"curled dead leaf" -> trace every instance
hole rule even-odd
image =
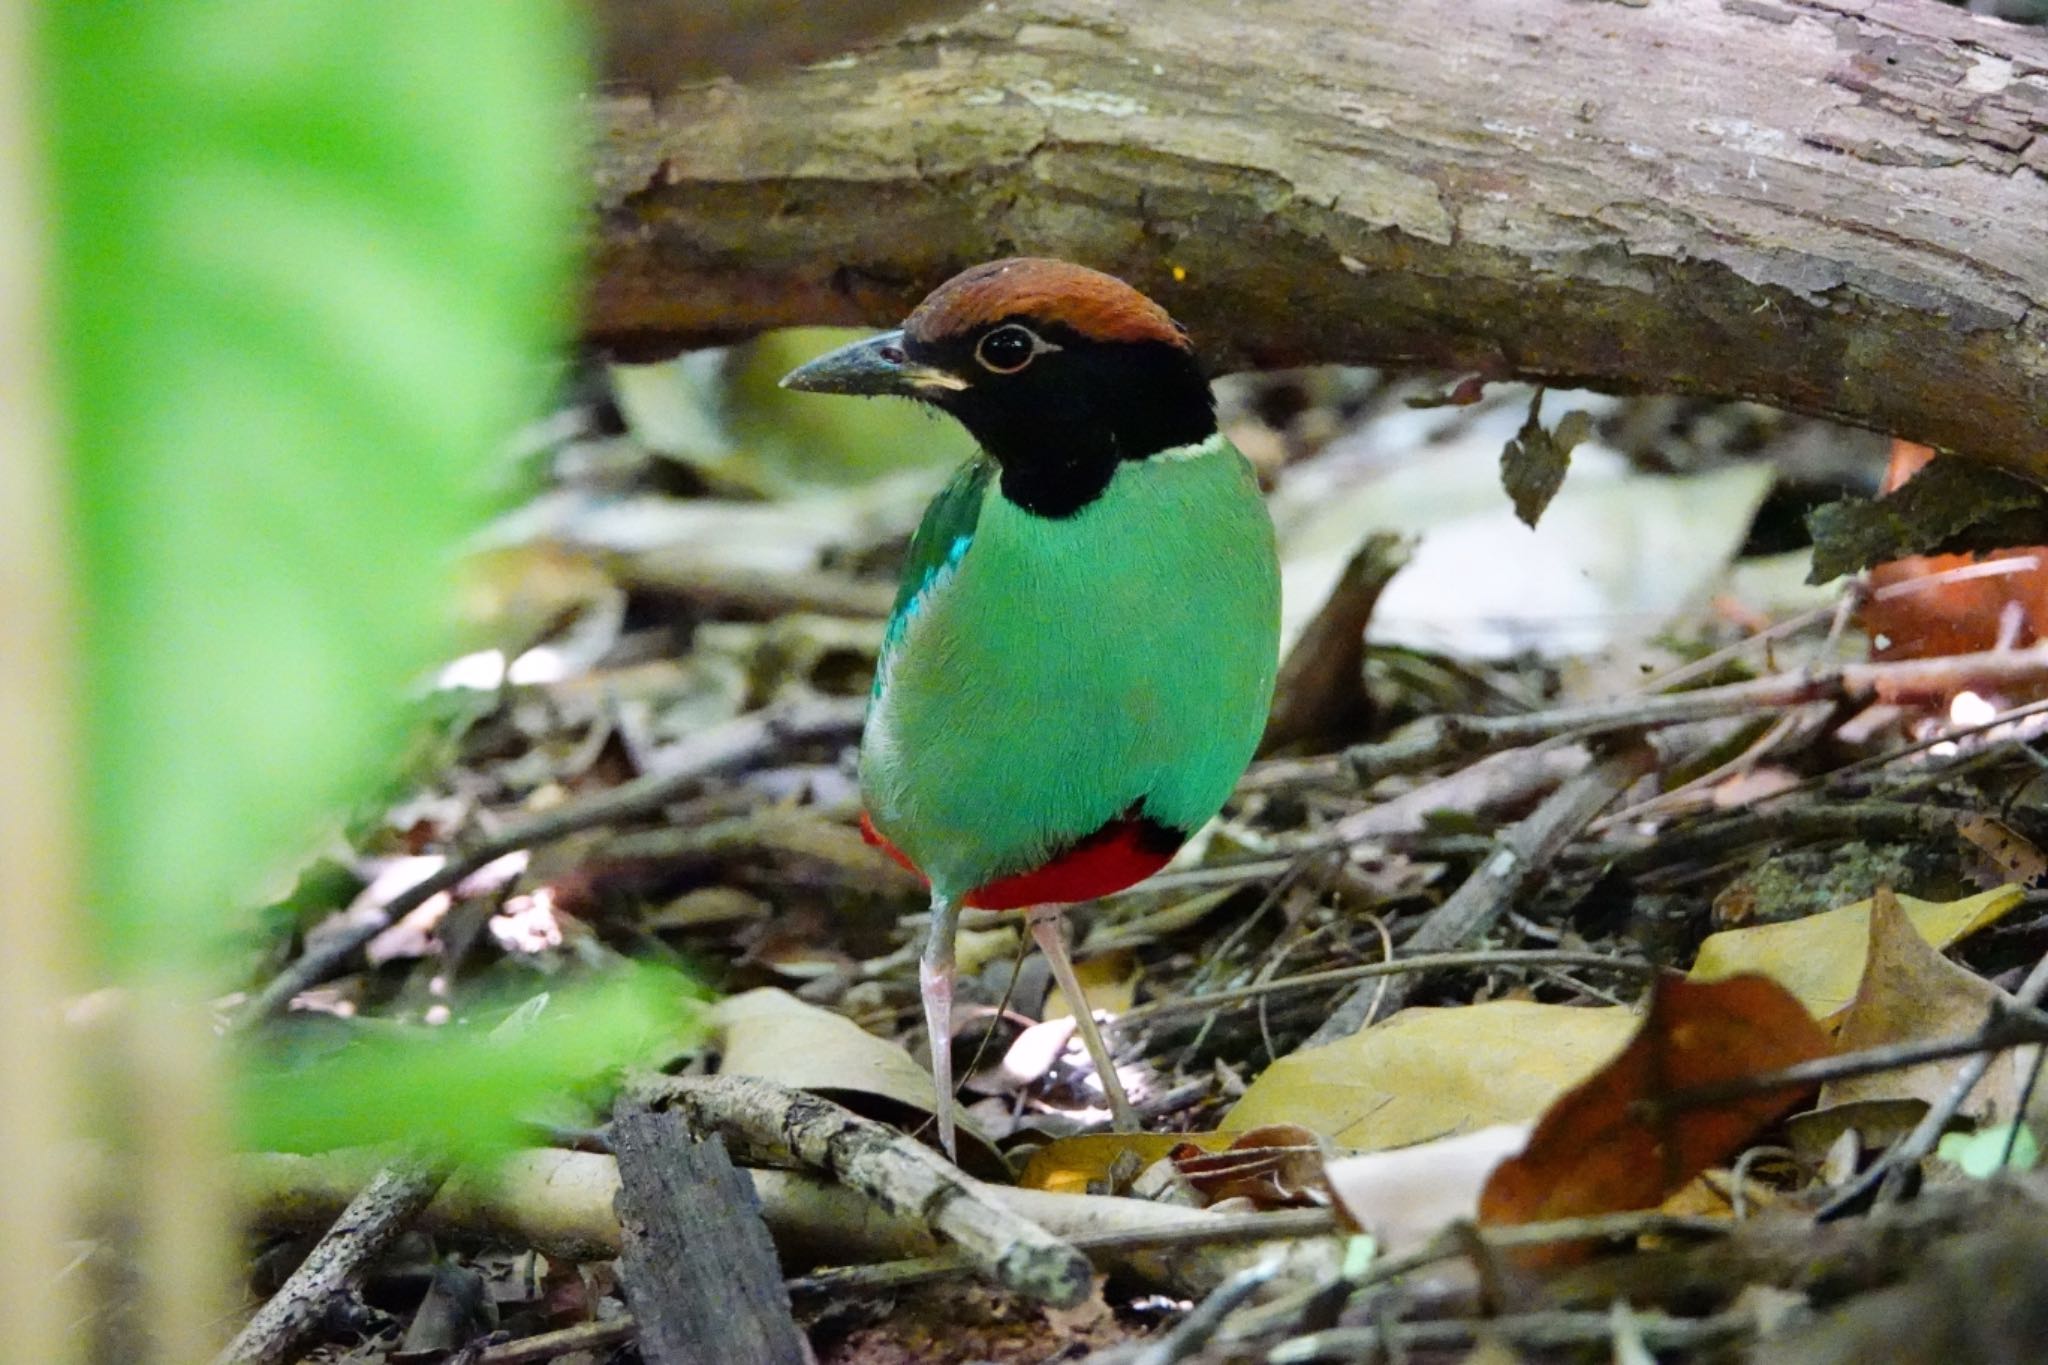
[[[1832,1050],[1826,1033],[1792,994],[1766,977],[1750,975],[1709,983],[1666,977],[1653,988],[1650,1009],[1632,1041],[1613,1061],[1553,1105],[1538,1123],[1524,1151],[1495,1170],[1479,1202],[1482,1223],[1511,1224],[1654,1207],[1701,1172],[1732,1155],[1807,1092],[1781,1089],[1673,1112],[1655,1108],[1657,1102],[1680,1091],[1737,1080],[1826,1055]],[[1540,1252],[1538,1259],[1553,1261],[1570,1248]]]

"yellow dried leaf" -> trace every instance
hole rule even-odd
[[[1141,969],[1135,954],[1126,948],[1075,962],[1075,972],[1091,1010],[1120,1014],[1128,1011],[1134,1003],[1136,989],[1141,978]],[[1041,1016],[1046,1021],[1072,1017],[1072,1008],[1056,984],[1048,993]]]
[[[1695,981],[1711,981],[1751,972],[1767,975],[1792,992],[1813,1015],[1824,1020],[1845,1008],[1853,998],[1862,975],[1869,930],[1871,901],[1866,900],[1798,920],[1724,931],[1704,940],[1689,978]],[[1939,951],[1997,921],[2020,902],[2024,888],[2011,884],[1954,902],[1933,902],[1898,896],[1899,905],[1920,936]]]
[[[1346,1039],[1283,1057],[1264,1072],[1230,1112],[1222,1126],[1236,1131],[1274,1123],[1296,1123],[1354,1151],[1376,1151],[1497,1125],[1534,1121],[1561,1094],[1585,1079],[1622,1049],[1640,1022],[1635,1011],[1619,1007],[1580,1008],[1515,1001],[1499,1001],[1452,1008],[1411,1008]]]
[[[1085,1134],[1059,1138],[1032,1154],[1018,1182],[1023,1187],[1059,1193],[1087,1193],[1091,1185],[1107,1185],[1110,1180],[1112,1166],[1126,1153],[1135,1154],[1141,1170],[1166,1157],[1176,1147],[1186,1143],[1206,1152],[1226,1151],[1237,1135],[1229,1132],[1194,1133],[1119,1133]]]

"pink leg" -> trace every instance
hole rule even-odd
[[[1055,979],[1070,1006],[1085,1047],[1101,1079],[1116,1132],[1137,1132],[1142,1129],[1125,1093],[1113,1061],[1080,986],[1064,938],[1064,920],[1059,906],[1037,906],[1028,911],[1028,922],[1036,940],[1047,959]]]
[[[920,983],[930,1047],[935,1096],[934,1114],[942,1147],[950,1158],[957,1160],[952,1063],[951,1011],[955,969],[955,943],[959,914],[958,903],[934,893],[931,904],[931,922],[920,962]]]

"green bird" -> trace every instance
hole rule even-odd
[[[1068,1000],[1120,1128],[1136,1127],[1116,1069],[1086,1008],[1062,936],[1060,907],[1120,891],[1157,871],[1225,802],[1256,749],[1273,695],[1279,625],[1279,577],[1273,531],[1248,462],[1218,430],[1211,391],[1186,333],[1158,304],[1115,277],[1057,260],[1014,258],[973,267],[938,287],[897,330],[838,349],[795,370],[781,382],[799,391],[912,397],[956,418],[981,447],[934,499],[915,534],[881,652],[859,758],[865,833],[930,883],[932,915],[920,967],[942,1145],[954,1151],[951,1015],[955,939],[960,908],[1022,909]]]

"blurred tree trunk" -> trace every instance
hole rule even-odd
[[[1166,302],[1223,367],[1329,361],[1418,364],[1605,387],[1754,398],[2048,473],[2048,34],[1916,0],[1671,0],[1649,7],[1581,0],[1481,0],[1451,8],[1421,0],[1002,0],[833,61],[771,76],[596,100],[595,278],[585,307],[588,333],[630,355],[801,322],[889,323],[956,267],[1009,252],[1060,254],[1120,273]]]

